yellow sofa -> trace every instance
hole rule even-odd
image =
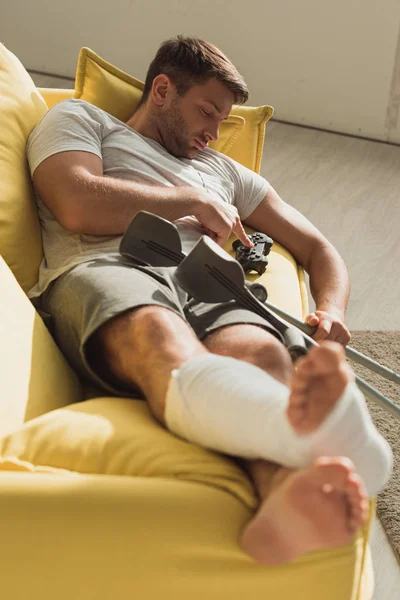
[[[26,138],[52,104],[77,94],[94,79],[84,80],[83,70],[93,68],[105,86],[113,85],[108,76],[130,79],[85,48],[81,53],[76,90],[38,90],[16,56],[0,44],[0,370],[0,587],[2,597],[11,600],[30,598],[44,600],[106,600],[127,598],[193,600],[289,599],[304,600],[371,600],[373,579],[368,540],[374,509],[372,501],[369,521],[349,546],[309,554],[284,567],[270,568],[257,564],[240,549],[239,534],[258,506],[250,479],[233,458],[192,445],[173,436],[153,418],[145,401],[106,397],[84,386],[62,355],[25,294],[35,282],[42,255],[41,236],[25,153]],[[275,243],[268,270],[260,279],[269,288],[269,300],[302,319],[308,310],[303,274],[287,251]],[[259,170],[265,122],[273,111],[264,109],[234,108],[231,123],[236,136],[229,150]],[[258,133],[251,146],[247,133],[255,113],[258,117]]]

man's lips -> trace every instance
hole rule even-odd
[[[194,139],[195,144],[196,146],[199,150],[203,150],[208,144],[206,142],[200,141],[196,139]]]

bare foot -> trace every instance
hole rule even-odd
[[[368,511],[368,500],[362,480],[355,472],[353,463],[349,459],[342,457],[320,457],[308,468],[294,472],[264,500],[257,514],[244,530],[241,541],[241,548],[256,561],[266,565],[278,565],[285,564],[306,553],[330,547],[342,546],[351,542],[358,528],[366,522]]]
[[[333,408],[338,400],[342,395],[351,377],[351,371],[346,361],[344,349],[338,342],[324,341],[317,347],[312,347],[308,354],[297,361],[291,384],[291,392],[287,412],[287,416],[294,430],[300,434],[310,433],[318,427]]]

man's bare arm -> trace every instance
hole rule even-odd
[[[235,208],[214,198],[202,190],[188,186],[183,187],[147,185],[132,181],[104,176],[102,160],[93,153],[77,151],[67,151],[53,155],[41,163],[33,174],[33,183],[40,197],[50,211],[61,225],[72,232],[93,235],[122,235],[136,213],[144,209],[171,221],[193,214],[205,228],[214,234],[219,243],[223,244],[233,231],[243,243],[250,245]]]
[[[310,289],[316,305],[317,310],[323,311],[337,314],[343,321],[346,313],[350,292],[350,283],[347,269],[342,259],[337,251],[331,244],[327,245],[320,244],[314,247],[309,264],[308,272],[310,277]]]
[[[183,216],[193,214],[194,194],[190,195],[188,188],[161,187],[140,184],[140,183],[104,176],[102,160],[93,153],[72,151],[58,153],[43,161],[33,174],[33,183],[41,199],[63,227],[73,232],[97,235],[118,235],[124,232],[134,215],[141,210],[149,210],[169,220],[175,220]]]
[[[250,216],[246,219],[245,224],[257,230],[265,233],[289,250],[296,260],[308,273],[310,277],[310,289],[316,305],[318,321],[309,324],[319,324],[320,330],[314,339],[321,339],[325,335],[342,343],[348,343],[350,337],[343,323],[350,292],[350,285],[348,273],[344,262],[335,248],[311,222],[294,208],[283,201],[271,186],[265,198]],[[337,322],[324,323],[324,313],[337,317]]]

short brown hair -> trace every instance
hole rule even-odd
[[[154,79],[160,74],[164,74],[171,78],[176,87],[178,95],[183,96],[193,85],[203,85],[210,79],[215,78],[225,85],[234,95],[234,102],[241,105],[247,101],[249,94],[247,86],[243,78],[231,62],[216,46],[197,37],[186,37],[179,35],[175,38],[172,38],[162,43],[149,67],[146,77],[143,95],[139,105],[145,103],[149,95]]]

